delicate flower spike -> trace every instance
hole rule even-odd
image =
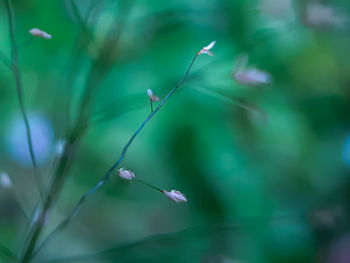
[[[153,91],[151,89],[147,89],[147,94],[149,98],[151,101],[151,102],[155,102],[159,101],[159,97],[153,94]]]
[[[118,174],[122,179],[131,180],[134,178],[135,178],[135,177],[134,173],[128,170],[123,170],[125,169],[121,168],[118,170]]]
[[[198,53],[198,55],[202,54],[206,54],[210,56],[213,56],[213,54],[210,50],[213,48],[216,43],[216,41],[212,41],[210,44],[205,47],[202,48]]]
[[[40,37],[44,39],[51,39],[52,37],[51,35],[46,32],[41,30],[37,28],[31,28],[33,29],[29,30],[29,32],[32,36],[36,37]]]
[[[165,190],[162,190],[163,193],[170,199],[176,202],[176,203],[183,202],[187,202],[187,200],[185,196],[179,191],[175,190],[172,190],[169,192]]]
[[[12,182],[9,176],[7,176],[9,175],[5,173],[1,173],[0,176],[0,185],[5,188],[10,188],[12,186]]]

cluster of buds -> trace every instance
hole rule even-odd
[[[36,37],[40,37],[44,39],[51,39],[52,37],[51,35],[46,32],[41,30],[37,28],[33,28],[29,30],[29,32],[32,36]]]
[[[246,67],[248,60],[247,56],[242,56],[237,59],[237,61],[236,65],[234,68],[232,72],[232,77],[240,84],[250,86],[256,86],[260,85],[267,84],[270,82],[270,76],[268,73],[261,70],[257,68],[251,67],[250,68]]]

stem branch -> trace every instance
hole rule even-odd
[[[82,205],[86,199],[104,185],[104,184],[110,177],[115,169],[118,167],[125,157],[128,150],[130,146],[136,137],[150,120],[160,109],[165,103],[168,99],[181,85],[187,77],[195,61],[198,56],[198,52],[193,58],[185,73],[181,79],[171,91],[167,95],[158,106],[155,110],[150,113],[131,137],[124,147],[121,154],[119,158],[110,168],[105,174],[97,183],[97,184],[83,195],[68,216],[50,233],[33,253],[33,257],[51,240],[60,232],[65,228],[79,211]],[[159,191],[161,189],[155,189]]]

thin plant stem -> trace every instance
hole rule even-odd
[[[221,232],[229,232],[227,231],[238,233],[250,227],[257,226],[244,222],[246,223],[227,224],[191,227],[178,231],[169,233],[152,235],[141,239],[116,246],[96,253],[83,255],[79,255],[64,257],[47,261],[41,263],[56,263],[83,262],[91,262],[118,256],[131,250],[141,247],[147,247],[147,245],[156,244],[163,245],[169,243],[165,241],[180,241],[180,239],[182,244],[188,239],[196,237],[201,237],[213,235],[217,234]]]
[[[242,109],[251,114],[255,112],[260,112],[262,115],[264,112],[262,110],[256,107],[254,107],[236,98],[230,97],[222,94],[217,91],[211,90],[207,88],[200,86],[197,86],[193,87],[193,89],[198,91],[209,96],[211,96],[231,104],[237,107]]]
[[[70,69],[68,72],[67,80],[65,84],[63,84],[67,86],[67,95],[65,99],[65,114],[66,122],[68,127],[62,126],[63,131],[71,129],[71,115],[70,117],[71,112],[72,104],[71,106],[72,100],[72,94],[74,81],[76,76],[79,69],[79,60],[82,55],[84,50],[86,50],[89,45],[93,40],[92,34],[87,24],[87,20],[89,19],[89,12],[85,18],[82,17],[76,4],[74,0],[70,0],[66,2],[66,9],[68,10],[72,9],[73,14],[79,23],[79,32],[77,37],[75,41],[75,44],[71,52],[69,61],[67,65]]]
[[[151,188],[160,192],[162,192],[162,189],[159,188],[151,184],[139,179],[135,179],[131,180],[145,185]]]
[[[152,99],[150,99],[150,103],[151,113],[153,112],[153,104]]]
[[[39,215],[29,231],[25,239],[25,243],[20,254],[20,259],[21,263],[26,263],[31,261],[35,249],[43,229],[49,211],[60,191],[70,167],[79,143],[87,130],[88,126],[88,121],[90,117],[92,102],[90,101],[94,96],[97,91],[96,89],[101,82],[104,76],[113,64],[115,62],[115,58],[105,63],[106,55],[115,53],[118,46],[116,43],[118,43],[123,29],[124,23],[116,23],[116,26],[111,27],[108,35],[106,36],[105,41],[100,49],[98,58],[93,61],[86,83],[85,92],[80,107],[76,123],[67,138],[67,142],[51,183],[46,197]]]
[[[25,109],[22,88],[21,76],[18,65],[18,51],[15,37],[14,28],[14,18],[12,4],[11,0],[5,0],[8,17],[11,45],[11,64],[12,72],[14,76],[16,84],[18,98],[21,114],[24,121],[26,131],[27,141],[28,147],[33,168],[34,172],[34,176],[36,181],[40,196],[43,200],[45,193],[45,189],[44,184],[40,177],[35,156],[33,146],[30,126],[26,111]]]
[[[29,222],[30,220],[30,214],[25,206],[25,204],[24,200],[14,186],[15,185],[12,185],[11,190],[13,194],[14,198],[16,201],[19,207],[23,214],[26,218]]]
[[[132,143],[137,136],[145,126],[151,119],[160,109],[165,103],[172,94],[180,87],[187,77],[195,61],[199,54],[200,53],[196,53],[182,78],[176,85],[167,95],[153,112],[150,113],[131,137],[124,147],[121,154],[119,158],[110,168],[105,174],[97,183],[96,185],[83,195],[68,216],[49,234],[39,246],[37,250],[34,251],[33,256],[37,255],[40,250],[51,240],[66,227],[78,212],[79,212],[80,208],[86,199],[104,185],[105,182],[109,179],[113,172],[120,164],[124,159],[129,148]],[[157,188],[154,189],[158,190],[162,191]]]
[[[12,63],[0,50],[0,61],[12,72],[13,72],[13,68]]]
[[[43,263],[59,263],[99,261],[101,260],[118,256],[131,250],[137,248],[142,247],[144,248],[151,244],[156,244],[163,245],[169,243],[169,241],[181,241],[181,243],[189,242],[190,240],[185,241],[188,239],[214,235],[223,232],[233,232],[237,234],[242,233],[246,230],[259,229],[263,227],[267,224],[270,226],[289,220],[294,221],[296,218],[305,217],[305,211],[295,211],[288,213],[284,213],[270,217],[261,217],[245,218],[235,222],[226,222],[210,225],[194,226],[178,231],[169,233],[152,235],[138,240],[122,244],[96,253],[81,255],[69,256],[42,262]]]
[[[91,32],[88,27],[87,23],[87,19],[84,19],[81,14],[80,15],[79,9],[75,1],[76,0],[69,0],[73,13],[75,17],[78,21],[78,24],[79,22],[81,28],[86,34],[89,38],[89,40],[93,40],[91,39],[93,38]]]

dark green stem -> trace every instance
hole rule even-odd
[[[20,72],[18,66],[19,65],[18,60],[18,51],[16,42],[15,38],[14,27],[14,18],[12,4],[11,0],[5,0],[8,16],[9,30],[10,34],[11,46],[11,64],[12,72],[14,76],[16,84],[18,98],[21,114],[24,121],[26,131],[28,148],[29,150],[30,156],[34,171],[34,176],[38,186],[40,196],[43,198],[45,193],[45,189],[44,184],[41,179],[39,173],[33,147],[32,140],[31,131],[28,118],[26,112],[24,104],[24,100],[23,95],[21,77]]]

